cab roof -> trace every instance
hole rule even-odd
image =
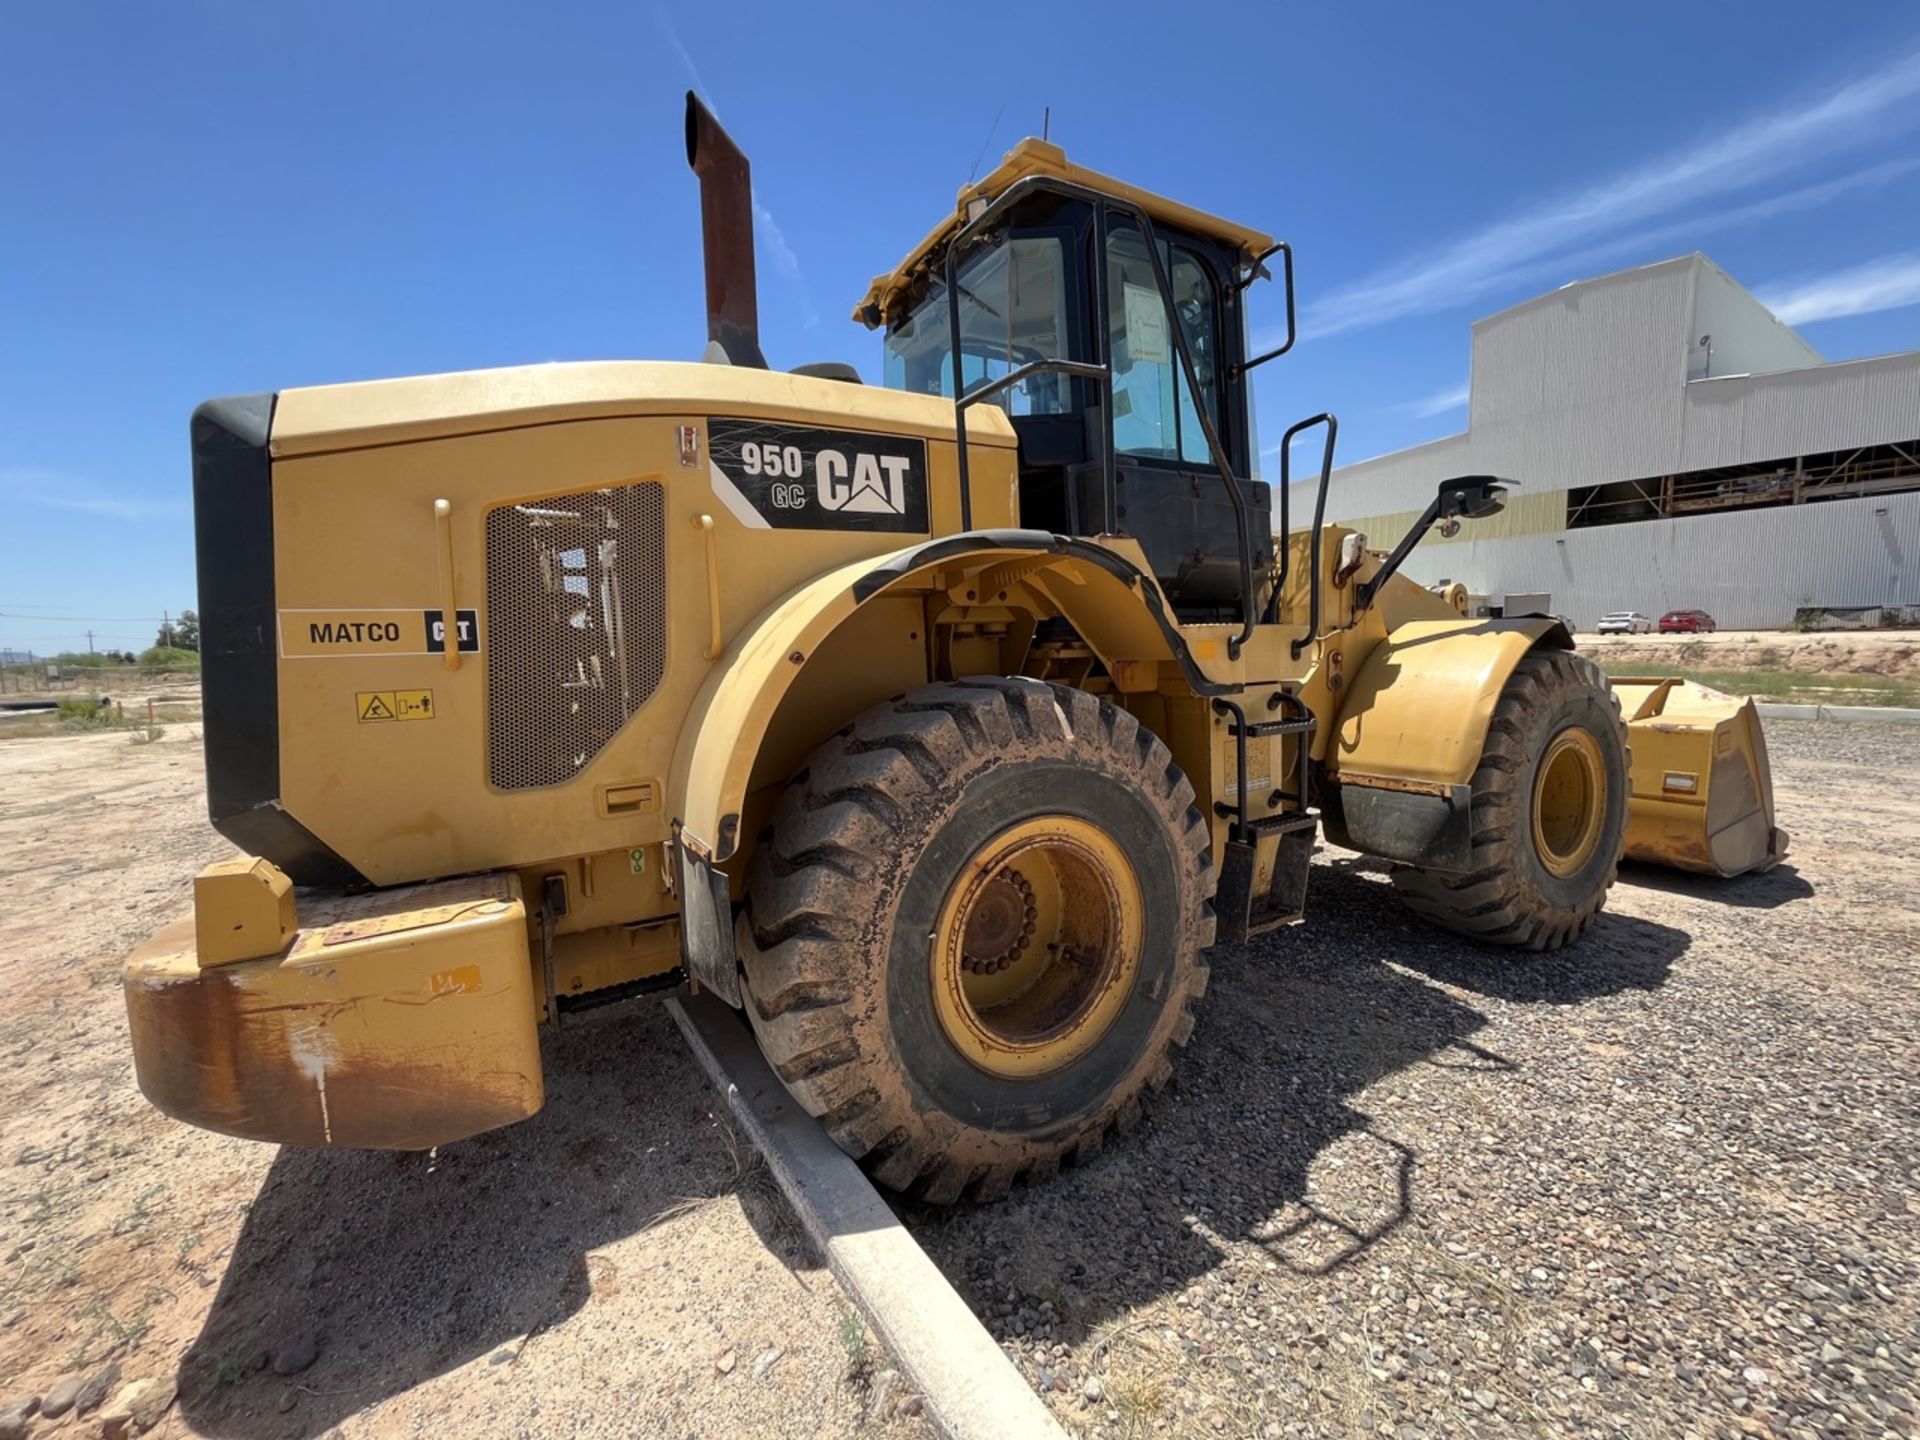
[[[954,212],[943,219],[892,272],[875,277],[852,317],[872,329],[882,324],[895,299],[944,256],[945,243],[958,231],[975,202],[990,202],[1020,179],[1041,175],[1086,187],[1139,206],[1153,221],[1174,226],[1238,250],[1243,261],[1251,261],[1273,245],[1272,237],[1069,162],[1062,148],[1031,136],[1019,142],[986,177],[959,189]]]

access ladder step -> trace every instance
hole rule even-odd
[[[1296,830],[1311,830],[1318,826],[1318,815],[1295,811],[1283,812],[1240,822],[1238,806],[1217,801],[1214,812],[1222,818],[1235,821],[1235,828],[1257,837],[1286,833]],[[1297,804],[1297,797],[1288,792],[1284,798]]]
[[[1222,941],[1244,941],[1304,918],[1304,905],[1318,820],[1316,815],[1291,812],[1247,822],[1237,828],[1225,847],[1215,898],[1218,938]],[[1274,837],[1271,875],[1263,893],[1255,893],[1263,840]]]
[[[1313,733],[1317,722],[1309,718],[1301,720],[1264,721],[1251,723],[1243,729],[1238,723],[1231,723],[1228,728],[1231,735],[1238,736],[1244,733],[1248,738],[1254,738]]]
[[[1288,812],[1252,819],[1246,822],[1246,829],[1256,835],[1263,836],[1275,834],[1284,835],[1299,831],[1314,831],[1318,825],[1318,815],[1296,812]]]

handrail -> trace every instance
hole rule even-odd
[[[1109,372],[1106,366],[1065,360],[1041,359],[1024,364],[995,381],[972,389],[960,400],[958,408],[966,408],[986,400],[1038,373],[1047,372],[1065,373],[1078,378],[1105,379]]]
[[[1285,341],[1277,347],[1231,368],[1230,378],[1238,378],[1255,368],[1286,353],[1293,347],[1297,337],[1293,265],[1293,257],[1290,245],[1285,241],[1275,243],[1253,260],[1246,276],[1235,285],[1237,290],[1243,291],[1264,272],[1263,262],[1277,252],[1283,258],[1285,305],[1287,326]]]
[[[1290,574],[1291,557],[1290,538],[1290,454],[1293,437],[1315,425],[1326,424],[1328,431],[1323,453],[1320,484],[1323,490],[1329,484],[1332,458],[1337,432],[1337,417],[1330,412],[1323,412],[1297,422],[1284,433],[1279,446],[1280,464],[1279,534],[1281,555],[1280,565],[1263,617],[1264,623],[1276,623],[1284,586]]]
[[[1258,619],[1253,584],[1250,522],[1244,497],[1221,444],[1202,391],[1178,311],[1173,300],[1170,282],[1159,254],[1156,231],[1145,211],[1133,206],[1168,319],[1168,327],[1212,458],[1227,490],[1234,513],[1238,543],[1243,615],[1241,632],[1228,640],[1228,656],[1235,659],[1252,635]],[[1105,264],[1105,242],[1102,236],[1100,263]]]
[[[1132,219],[1141,231],[1176,350],[1212,459],[1226,487],[1235,518],[1242,597],[1242,626],[1239,634],[1228,641],[1229,656],[1237,659],[1258,619],[1253,586],[1250,524],[1245,497],[1228,461],[1204,398],[1157,243],[1157,234],[1149,214],[1136,204],[1072,182],[1036,174],[1016,181],[953,234],[944,257],[956,414],[956,431],[963,528],[971,528],[970,476],[964,407],[959,403],[965,389],[959,312],[958,261],[964,246],[1002,214],[1032,194],[1049,193],[1087,202],[1095,211],[1095,340],[1106,391],[1103,413],[1106,438],[1102,460],[1103,520],[1109,534],[1117,531],[1117,497],[1109,323],[1105,307],[1107,212],[1113,208]]]
[[[724,644],[717,556],[717,540],[712,515],[699,514],[693,517],[693,525],[702,532],[709,617],[709,635],[702,657],[710,661],[718,658],[724,649]]]
[[[438,566],[442,606],[443,664],[448,671],[457,671],[461,665],[458,625],[458,613],[451,502],[443,497],[434,501]]]
[[[1108,366],[1063,360],[1042,359],[1024,364],[993,382],[976,387],[956,400],[956,431],[961,457],[959,469],[961,492],[961,517],[963,530],[972,530],[972,513],[969,474],[965,456],[965,410],[975,404],[985,401],[1039,373],[1063,373],[1079,378],[1102,380],[1110,378]]]
[[[1309,619],[1307,637],[1290,642],[1290,653],[1295,660],[1307,646],[1319,639],[1320,595],[1320,544],[1333,455],[1337,433],[1337,417],[1328,412],[1297,424],[1283,439],[1280,455],[1283,498],[1289,487],[1289,459],[1288,452],[1290,437],[1299,430],[1324,421],[1328,427],[1310,537],[1309,560],[1311,575],[1309,590]],[[1287,502],[1283,499],[1283,526]]]
[[[1230,831],[1230,837],[1237,841],[1244,840],[1247,820],[1249,782],[1248,767],[1248,738],[1249,722],[1243,707],[1233,700],[1217,697],[1212,703],[1214,713],[1231,716],[1234,722],[1232,729],[1236,747],[1236,791],[1233,809],[1234,821]],[[1216,804],[1216,811],[1222,807]]]

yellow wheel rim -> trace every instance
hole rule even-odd
[[[1023,822],[993,837],[966,862],[943,904],[932,939],[931,978],[936,1016],[945,1036],[968,1061],[990,1075],[1013,1079],[1035,1078],[1059,1070],[1085,1055],[1109,1029],[1126,1004],[1140,969],[1144,910],[1138,877],[1123,852],[1102,830],[1085,820],[1055,815]]]
[[[1579,872],[1595,852],[1600,836],[1607,802],[1605,766],[1599,744],[1587,730],[1571,726],[1553,737],[1536,770],[1533,792],[1532,829],[1536,853],[1547,872],[1559,878],[1568,878]]]

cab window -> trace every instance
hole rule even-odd
[[[962,373],[968,391],[1035,360],[1070,358],[1066,335],[1066,301],[1062,243],[1057,238],[1013,238],[968,259],[959,272]],[[887,387],[952,397],[953,379],[948,305],[944,284],[935,282],[919,305],[886,337],[884,373]],[[995,398],[1012,415],[1069,413],[1070,399],[1066,377],[1042,373]]]
[[[1114,367],[1115,447],[1121,453],[1189,463],[1210,463],[1211,455],[1171,334],[1168,317],[1141,234],[1131,228],[1114,230],[1108,237],[1108,326]],[[1159,248],[1172,290],[1175,314],[1190,353],[1209,418],[1218,426],[1218,307],[1216,290],[1208,267],[1191,253],[1161,241]]]

